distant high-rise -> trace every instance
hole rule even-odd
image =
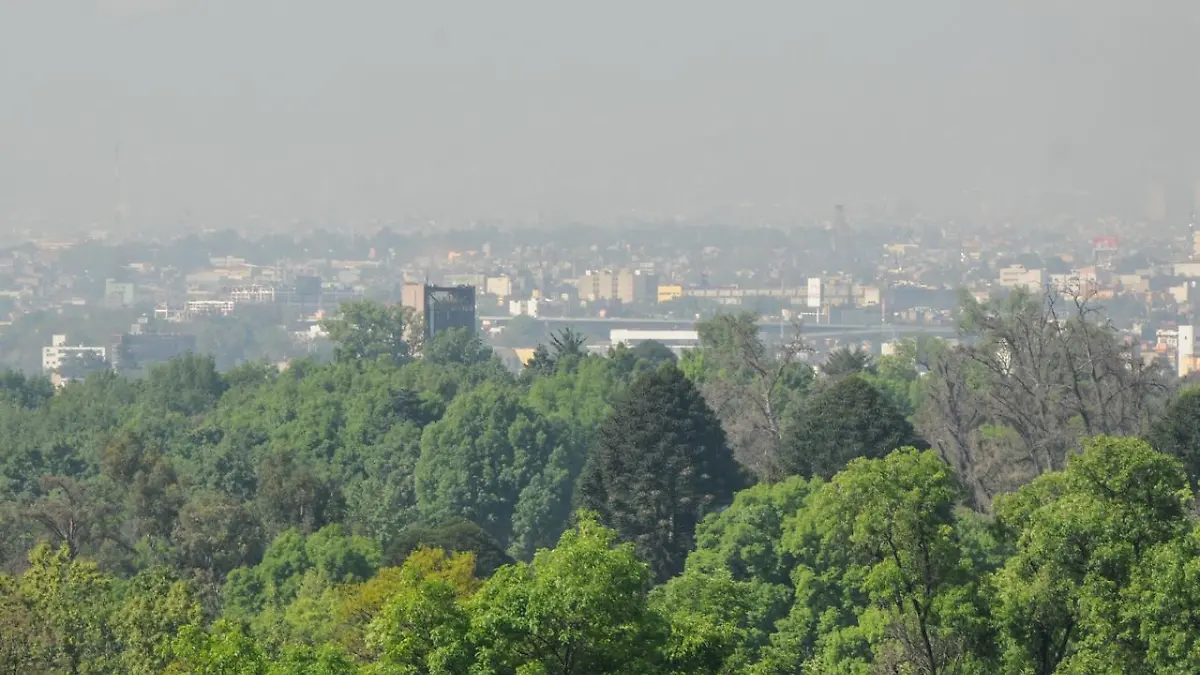
[[[454,328],[463,328],[473,334],[476,329],[476,289],[472,286],[439,286],[409,283],[404,285],[402,292],[402,304],[415,310],[422,317],[424,338],[426,342],[441,333]]]
[[[658,277],[653,272],[639,269],[621,269],[617,270],[587,271],[577,279],[576,284],[581,299],[588,302],[607,301],[614,301],[626,304],[647,302],[652,303],[657,301]]]
[[[121,371],[142,370],[152,365],[165,362],[187,353],[195,353],[197,340],[195,335],[131,332],[115,336],[110,353],[111,366],[114,370]]]

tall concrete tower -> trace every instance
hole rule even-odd
[[[846,236],[848,228],[844,205],[838,203],[835,207],[835,211],[831,229],[831,245],[834,252],[838,250],[839,245]]]

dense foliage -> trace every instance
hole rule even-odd
[[[801,341],[773,347],[760,341],[750,316],[722,315],[700,325],[703,346],[678,360],[660,344],[591,356],[576,333],[557,333],[522,374],[512,375],[466,332],[448,332],[423,345],[408,341],[412,317],[363,304],[330,323],[340,338],[333,362],[295,361],[285,370],[257,363],[220,373],[211,357],[183,356],[135,380],[101,372],[55,393],[44,380],[6,374],[0,385],[0,673],[449,673],[500,674],[695,673],[765,675],[801,673],[1183,673],[1200,671],[1200,522],[1194,514],[1196,394],[1175,395],[1143,370],[1100,371],[1084,386],[1046,398],[1044,416],[1024,422],[984,403],[1016,396],[989,363],[997,342],[1018,354],[1034,339],[1069,368],[1079,342],[1064,343],[1024,305],[976,309],[975,321],[999,341],[964,345],[912,344],[879,360],[844,351],[824,370],[809,367]],[[1027,454],[1024,478],[1001,485],[983,451]],[[1010,357],[1007,376],[1065,382],[1063,373]],[[1110,337],[1098,327],[1071,327],[1097,354]],[[1069,426],[1029,449],[1023,444],[1056,419]],[[1119,383],[1141,387],[1146,398],[1133,401]],[[1012,325],[1041,326],[1019,335]]]

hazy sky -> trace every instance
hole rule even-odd
[[[980,191],[1001,200],[1045,189],[1085,189],[1110,202],[1135,202],[1157,176],[1191,190],[1200,151],[1200,3],[1193,0],[955,0],[621,1],[408,2],[401,0],[0,0],[0,221],[77,226],[112,222],[117,196],[114,167],[119,143],[122,189],[131,222],[239,220],[254,214],[270,220],[331,215],[346,219],[553,214],[599,219],[621,211],[692,214],[720,205],[746,202],[821,209],[888,198],[910,198],[927,207],[968,205]]]

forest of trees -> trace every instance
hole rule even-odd
[[[6,373],[0,383],[0,673],[342,674],[784,674],[1200,673],[1200,529],[1194,493],[1200,473],[1200,390],[1188,389],[1136,354],[1087,302],[1017,294],[989,304],[963,300],[963,341],[919,340],[884,358],[842,349],[814,369],[799,334],[783,344],[764,344],[751,314],[720,314],[698,325],[702,345],[680,358],[654,342],[594,356],[571,330],[553,335],[520,375],[510,374],[476,337],[452,330],[425,344],[409,343],[411,314],[367,303],[356,304],[327,326],[338,345],[331,363],[248,364],[223,372],[206,356],[181,357],[132,380],[103,371],[55,392],[44,379]]]

